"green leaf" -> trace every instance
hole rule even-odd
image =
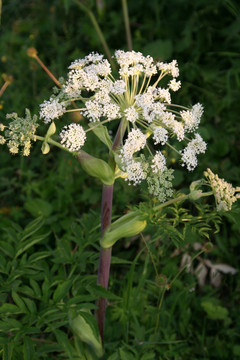
[[[30,284],[32,288],[33,289],[35,294],[37,298],[40,298],[41,296],[41,290],[38,284],[34,279],[30,278]]]
[[[50,252],[46,251],[42,251],[40,252],[41,251],[37,252],[29,256],[28,262],[31,263],[33,263],[43,259],[47,257],[51,256]]]
[[[120,297],[112,293],[108,290],[107,290],[101,286],[91,284],[93,285],[87,285],[86,288],[89,292],[95,296],[96,298],[101,297],[108,299],[113,299],[118,300],[122,299]]]
[[[22,313],[21,309],[16,305],[7,303],[3,304],[0,308],[0,314],[11,314]]]
[[[28,311],[23,301],[17,293],[13,290],[12,291],[12,297],[15,303],[22,311],[22,312],[27,313],[28,313]]]
[[[53,209],[52,205],[48,202],[40,198],[36,198],[28,201],[24,204],[24,208],[32,215],[35,217],[44,216],[42,217],[47,217],[51,214]]]
[[[35,233],[43,226],[45,221],[43,217],[41,216],[40,216],[34,220],[27,225],[24,230],[22,234],[21,241],[23,241],[27,238],[34,234]]]
[[[5,344],[3,347],[3,356],[2,360],[10,360],[12,359],[13,345],[12,343],[8,343],[10,344]]]
[[[30,247],[38,243],[47,237],[51,233],[45,233],[47,234],[40,235],[34,238],[29,239],[27,240],[23,243],[19,245],[19,248],[16,254],[16,258],[17,257],[27,250]]]
[[[112,147],[112,141],[109,134],[107,127],[102,125],[103,124],[98,124],[96,127],[96,123],[91,123],[87,124],[92,128],[92,130],[94,133],[100,140],[102,142],[107,146],[110,151],[111,151]]]
[[[130,360],[134,360],[136,359],[134,355],[133,357],[133,354],[124,350],[120,348],[119,351],[120,355],[120,359],[122,360],[126,360],[126,359]]]
[[[130,264],[128,265],[132,264],[132,261],[131,261],[124,259],[113,256],[111,258],[111,264]]]
[[[62,350],[61,346],[58,344],[45,344],[41,346],[39,346],[37,351],[39,355],[46,354],[54,352],[61,352]],[[50,357],[44,357],[44,359],[50,359]]]
[[[9,243],[6,241],[0,241],[0,248],[2,253],[3,251],[3,253],[11,258],[15,257],[14,256],[14,251],[15,253],[13,246]]]
[[[56,290],[55,291],[53,295],[53,300],[54,302],[58,302],[60,300],[64,297],[68,295],[67,294],[72,284],[72,280],[69,280],[63,283],[58,285]]]
[[[23,299],[27,306],[29,311],[31,314],[35,314],[37,313],[37,309],[36,305],[34,301],[28,298],[23,298]]]
[[[54,330],[54,333],[58,342],[69,357],[73,357],[75,352],[73,347],[71,345],[67,335],[62,331],[58,330],[60,329],[55,329],[57,330]]]
[[[34,343],[32,339],[30,337],[26,336],[24,336],[23,352],[24,356],[24,360],[33,360],[35,357]]]
[[[20,322],[14,319],[10,318],[9,318],[5,321],[0,321],[0,331],[6,332],[15,331],[21,329],[22,326]]]
[[[217,305],[210,301],[205,301],[201,302],[201,305],[204,309],[210,319],[215,320],[225,320],[228,316],[228,309],[221,306]]]
[[[155,360],[156,359],[155,354],[154,352],[147,352],[149,353],[145,353],[141,358],[141,360]]]

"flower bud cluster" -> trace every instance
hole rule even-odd
[[[217,211],[227,211],[231,210],[232,206],[232,205],[240,196],[239,194],[234,194],[239,190],[235,188],[230,184],[223,179],[219,178],[217,174],[215,174],[209,169],[205,172],[205,174],[212,189],[214,194],[217,208]]]
[[[36,140],[35,136],[36,130],[39,125],[37,123],[37,116],[35,115],[32,117],[29,110],[26,108],[26,114],[25,118],[18,117],[17,113],[8,114],[6,119],[12,119],[8,126],[0,125],[0,131],[4,131],[4,136],[0,136],[0,144],[7,143],[10,153],[15,154],[19,153],[19,148],[22,148],[22,154],[27,157],[30,153],[31,143]]]

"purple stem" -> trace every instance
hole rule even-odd
[[[113,185],[109,186],[103,185],[102,196],[101,221],[101,237],[107,229],[111,223],[112,206],[113,190]],[[108,285],[110,269],[112,247],[105,249],[101,247],[100,253],[98,273],[98,279],[97,283],[107,289]],[[96,312],[96,317],[102,342],[103,344],[104,334],[104,326],[106,309],[107,301],[105,298],[98,298],[98,308]]]
[[[112,208],[113,190],[113,185],[109,186],[103,184],[102,195],[101,218],[101,237],[103,235],[111,223]],[[103,286],[106,290],[108,287],[109,275],[110,271],[111,259],[112,247],[106,249],[102,248],[100,249],[100,253],[97,284]],[[106,298],[99,298],[97,303],[98,307],[96,313],[96,317],[97,321],[102,342],[104,345],[104,329],[105,317],[107,302]],[[120,144],[122,140],[126,127],[126,123],[122,121],[119,126],[113,143],[112,150],[116,150]],[[111,161],[111,159],[108,160]]]

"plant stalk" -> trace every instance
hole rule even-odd
[[[127,41],[128,49],[130,51],[132,51],[132,40],[130,27],[128,11],[127,0],[122,0],[123,15],[125,24],[126,37]]]
[[[103,184],[102,197],[101,220],[101,237],[103,235],[111,223],[112,207],[113,189],[113,185],[109,186]],[[107,289],[108,285],[110,269],[112,247],[105,249],[101,247],[100,253],[98,273],[98,278],[97,283]],[[98,304],[98,308],[96,312],[96,317],[102,342],[104,342],[104,329],[105,317],[107,301],[105,298],[99,298],[97,304]]]
[[[113,191],[113,185],[108,186],[103,184],[102,194],[101,217],[101,237],[111,224],[112,209]],[[100,253],[97,284],[103,286],[106,290],[108,287],[109,275],[110,271],[112,247],[106,249],[101,247]],[[98,307],[96,313],[96,317],[101,338],[103,345],[104,343],[104,328],[107,300],[104,298],[99,298],[97,302]],[[123,137],[126,129],[126,121],[122,120],[119,126],[112,146],[112,150],[116,150],[121,143]],[[115,163],[113,158],[111,154],[109,156],[109,163],[115,168]]]

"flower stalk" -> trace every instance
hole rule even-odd
[[[112,208],[113,190],[113,185],[109,186],[103,185],[102,194],[101,220],[101,236],[103,236],[106,231],[111,223]],[[108,288],[109,277],[111,260],[112,247],[105,249],[101,247],[100,252],[98,273],[98,277],[97,284],[100,285],[106,289]],[[98,308],[96,312],[96,317],[102,342],[102,345],[104,342],[104,327],[106,310],[107,300],[104,298],[99,298],[97,302]]]
[[[132,46],[132,42],[130,26],[129,19],[127,3],[127,0],[122,0],[123,15],[125,24],[125,29],[127,41],[128,49],[130,51],[132,51],[133,47]]]

